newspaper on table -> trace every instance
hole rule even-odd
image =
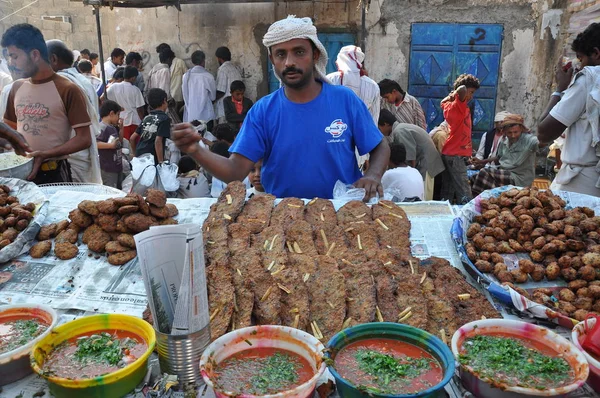
[[[147,231],[135,235],[136,246],[138,251],[138,258],[149,305],[157,330],[162,333],[175,335],[192,333],[200,330],[209,325],[208,305],[202,235],[199,224],[184,224],[152,227]]]

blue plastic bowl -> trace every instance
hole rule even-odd
[[[371,323],[358,325],[344,330],[336,334],[327,344],[326,358],[335,359],[335,354],[348,345],[360,340],[375,338],[382,338],[393,339],[412,344],[427,351],[440,363],[443,369],[443,378],[440,383],[428,389],[415,394],[401,394],[395,395],[368,393],[359,390],[338,374],[333,365],[329,366],[330,373],[334,376],[339,395],[345,398],[380,397],[384,398],[425,397],[435,398],[440,397],[445,397],[444,387],[451,379],[455,371],[455,359],[450,349],[438,338],[423,330],[402,324],[383,322],[381,323]]]

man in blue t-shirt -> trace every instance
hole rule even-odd
[[[283,84],[282,88],[257,102],[247,115],[241,130],[230,149],[232,156],[228,158],[216,156],[198,145],[200,137],[190,124],[175,125],[173,139],[182,152],[186,152],[217,178],[224,181],[243,180],[256,162],[263,159],[261,180],[265,191],[278,197],[331,198],[336,180],[366,189],[366,200],[378,193],[382,196],[381,178],[386,168],[390,150],[364,104],[352,91],[342,86],[334,86],[326,83],[325,72],[327,61],[327,53],[317,37],[316,29],[309,18],[288,18],[272,24],[262,41],[267,48],[276,74]],[[359,170],[355,154],[356,147],[360,155],[370,153],[370,166],[363,176]]]

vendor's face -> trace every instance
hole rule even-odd
[[[320,56],[320,52],[313,49],[309,40],[305,39],[294,39],[283,43],[272,46],[270,58],[276,74],[282,81],[284,85],[290,88],[298,89],[307,86],[314,78],[314,67]]]
[[[503,132],[507,138],[510,144],[514,144],[520,137],[522,133],[522,127],[519,125],[513,125],[515,126],[511,126],[504,129]]]
[[[28,53],[14,46],[10,46],[6,49],[8,50],[9,64],[9,68],[14,75],[20,78],[28,78],[34,76],[39,69],[36,61],[40,59],[40,54],[36,49]]]
[[[579,69],[583,69],[583,67],[588,66],[596,66],[600,65],[600,49],[596,47],[589,56],[583,53],[577,52],[576,53],[577,58],[578,58],[581,63],[581,65]]]

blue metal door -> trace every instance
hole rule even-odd
[[[328,53],[329,59],[326,73],[331,73],[337,71],[337,68],[335,64],[337,56],[341,48],[347,45],[355,44],[355,38],[354,34],[348,33],[320,33],[317,35]],[[280,84],[275,75],[270,60],[268,62],[268,70],[269,92],[273,92],[279,88]]]
[[[461,24],[415,23],[412,28],[408,92],[419,99],[425,113],[429,130],[443,122],[443,113],[440,107],[440,102],[453,88],[453,82],[460,74],[467,73],[474,75],[480,80],[481,86],[470,104],[473,120],[473,140],[476,144],[483,133],[492,128],[495,110],[501,48],[503,36],[503,26],[492,24]]]

